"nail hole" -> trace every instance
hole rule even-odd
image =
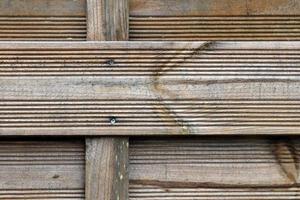
[[[52,178],[55,179],[59,178],[59,175],[55,174]]]

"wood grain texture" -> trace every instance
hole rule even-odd
[[[61,41],[71,41],[86,40],[86,5],[85,0],[7,0],[2,0],[0,3],[0,40],[5,41],[50,41],[54,40]]]
[[[236,137],[224,138],[217,138],[184,138],[172,139],[160,138],[154,139],[144,138],[131,140],[129,156],[130,162],[130,176],[129,199],[134,200],[157,199],[161,200],[172,199],[184,200],[201,199],[219,200],[230,199],[242,200],[267,199],[273,200],[284,199],[299,199],[300,191],[299,185],[300,181],[299,176],[299,146],[300,148],[299,138],[274,138],[270,139],[266,138],[240,138]]]
[[[1,100],[0,105],[1,111],[0,134],[5,135],[26,135],[47,134],[109,135],[194,134],[299,134],[299,110],[300,88],[298,63],[299,59],[299,42],[221,42],[208,43],[196,42],[191,43],[131,42],[89,42],[87,43],[14,43],[1,43],[1,75],[0,84]],[[111,118],[115,118],[116,122],[111,124]]]
[[[166,0],[162,1],[150,0],[130,0],[130,40],[169,40],[180,41],[235,40],[300,40],[300,27],[299,23],[300,7],[300,2],[292,0],[220,0]]]
[[[84,200],[84,144],[78,141],[68,140],[70,141],[48,139],[47,141],[35,139],[19,139],[17,140],[12,140],[2,139],[0,143],[0,199],[6,200],[29,199],[54,199],[61,200],[65,199],[72,200]]]
[[[124,40],[128,40],[128,9],[129,3],[128,5],[128,0],[87,0],[87,39],[94,41],[107,41]]]
[[[128,200],[128,175],[127,171],[128,157],[128,140],[125,138],[112,137],[108,138],[101,137],[97,138],[91,138],[87,139],[86,144],[87,144],[86,149],[86,200]]]

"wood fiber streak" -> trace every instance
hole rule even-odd
[[[27,1],[19,0],[4,0],[0,2],[0,41],[76,41],[80,40],[82,41],[86,40],[87,35],[86,20],[86,4],[84,0],[25,0]]]
[[[150,42],[95,42],[75,43],[18,43],[12,44],[0,43],[0,91],[2,95],[0,103],[0,131],[1,135],[22,134],[38,134],[42,129],[44,134],[119,135],[176,134],[299,134],[300,110],[300,90],[299,71],[300,55],[298,42],[219,42],[213,43],[191,42],[170,43]],[[113,118],[116,122],[112,123]]]
[[[81,142],[75,141],[62,141],[50,140],[46,141],[34,140],[25,140],[21,141],[11,140],[1,140],[0,145],[0,199],[6,200],[29,199],[53,199],[84,200],[84,159],[85,155],[84,150],[84,146]]]
[[[219,138],[167,139],[135,139],[131,140],[129,153],[130,167],[129,176],[130,180],[129,195],[129,200],[144,200],[148,199],[159,200],[175,199],[182,200],[202,199],[217,200],[226,199],[243,200],[266,199],[270,200],[289,199],[299,199],[300,194],[299,163],[299,156],[300,144],[297,138],[254,139],[250,138],[244,139],[243,138]]]
[[[271,3],[267,0],[241,0],[237,1],[231,0],[174,0],[159,1],[151,0],[130,0],[130,32],[129,34],[130,40],[146,40],[150,41],[165,40],[183,41],[232,40],[300,40],[300,10],[300,2],[292,0],[272,0]]]

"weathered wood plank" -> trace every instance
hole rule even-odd
[[[300,8],[300,2],[292,0],[274,0],[270,1],[266,0],[180,0],[166,0],[162,1],[150,0],[130,0],[130,40],[151,40],[155,41],[160,40],[189,41],[226,40],[265,40],[300,40],[300,26],[299,22]]]
[[[128,0],[87,0],[87,39],[94,41],[102,41],[127,40],[128,36],[128,11]]]
[[[180,15],[185,16],[213,16],[217,15],[222,16],[230,16],[235,15],[239,16],[262,15],[300,15],[300,2],[292,0],[234,0],[165,0],[161,1],[153,0],[130,0],[130,15],[137,16],[176,16]]]
[[[7,16],[18,16],[22,17],[43,16],[85,16],[86,10],[86,0],[25,0],[27,1],[21,0],[0,0],[0,17]]]
[[[177,43],[101,42],[87,43],[43,43],[0,43],[1,74],[0,85],[1,99],[0,103],[1,113],[0,131],[1,135],[25,134],[42,134],[115,135],[175,134],[299,134],[299,108],[300,91],[299,68],[299,42],[255,42]]]
[[[85,0],[7,0],[2,0],[0,3],[0,40],[5,41],[46,41],[53,40],[62,41],[71,41],[86,40],[86,4]]]
[[[116,200],[118,199],[123,200],[128,200],[128,178],[127,174],[128,152],[128,141],[126,138],[110,137],[108,138],[100,137],[98,138],[91,138],[87,139],[86,154],[86,200]]]
[[[130,151],[129,155],[130,165],[130,181],[129,200],[157,199],[162,200],[171,198],[180,200],[187,199],[235,199],[239,200],[260,199],[296,199],[300,195],[299,180],[300,173],[299,168],[299,153],[300,147],[299,138],[275,138],[271,139],[263,138],[212,138],[182,138],[132,139],[130,143]]]
[[[48,139],[47,141],[34,139],[36,140],[23,139],[13,140],[2,139],[0,143],[0,199],[57,199],[84,200],[84,194],[84,144],[78,141],[68,140],[70,141]]]

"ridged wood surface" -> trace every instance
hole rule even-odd
[[[0,131],[1,135],[22,134],[40,134],[42,129],[44,134],[102,134],[130,135],[161,134],[299,134],[299,108],[300,88],[298,63],[299,61],[299,42],[250,42],[176,43],[102,42],[86,43],[17,43],[13,44],[1,43],[0,84],[1,97],[0,108],[1,126]]]
[[[50,199],[65,200],[84,200],[84,144],[78,141],[70,140],[69,141],[48,139],[47,141],[43,140],[34,140],[26,139],[10,140],[2,139],[0,143],[0,199],[6,200],[29,199],[41,199],[46,200]]]
[[[292,0],[274,0],[270,1],[264,0],[240,0],[238,1],[230,0],[167,0],[163,1],[147,0],[130,0],[130,40],[173,40],[177,41],[234,40],[300,40],[300,26],[299,22],[300,8],[300,2]]]
[[[87,35],[86,20],[86,4],[85,0],[25,0],[27,1],[19,0],[4,0],[0,2],[0,40],[5,41],[53,41],[51,40],[59,41],[71,41],[86,40]]]
[[[139,139],[132,139],[130,145],[129,159],[130,165],[130,173],[129,200],[144,200],[148,199],[159,200],[175,199],[182,200],[203,199],[216,200],[227,199],[242,200],[267,199],[271,200],[288,199],[300,199],[299,176],[299,150],[300,146],[298,138],[243,138],[222,138],[207,138],[151,139],[147,138]]]

